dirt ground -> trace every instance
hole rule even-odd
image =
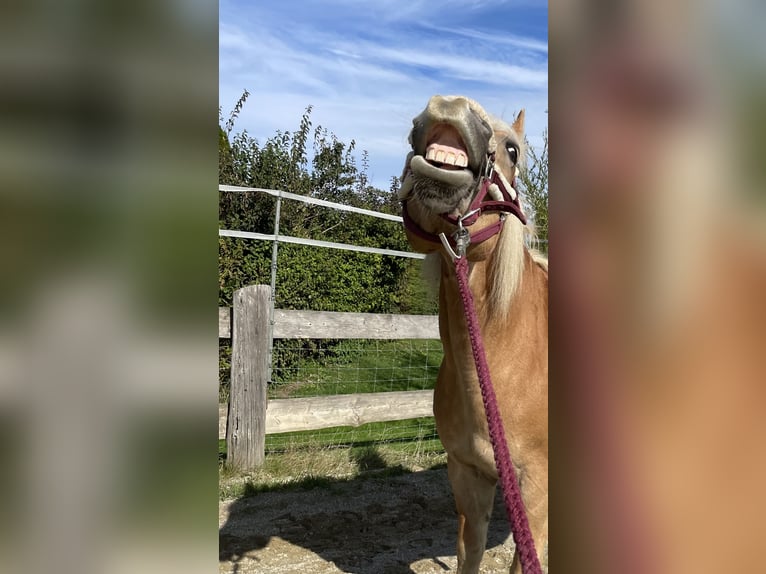
[[[456,566],[455,547],[457,520],[445,468],[391,477],[364,478],[305,491],[265,493],[239,499],[222,501],[219,507],[219,572],[243,574],[334,574],[338,573],[371,574],[434,574],[454,571]],[[482,574],[507,574],[513,555],[513,544],[505,517],[501,499],[497,496],[485,555],[481,570]]]

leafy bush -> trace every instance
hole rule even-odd
[[[363,151],[360,169],[354,156],[355,142],[345,143],[321,125],[312,130],[311,106],[307,107],[295,132],[279,131],[262,145],[245,131],[233,134],[235,122],[249,95],[245,91],[224,126],[219,126],[219,180],[220,184],[274,189],[398,215],[399,207],[395,191],[395,177],[388,192],[369,186],[367,173],[368,155]],[[435,298],[424,289],[413,260],[395,257],[281,243],[278,247],[275,304],[277,308],[378,313],[434,313],[436,308]],[[396,222],[306,204],[282,199],[279,234],[400,250],[408,249],[403,229]],[[219,236],[219,306],[231,306],[234,291],[250,284],[271,284],[272,242]],[[257,192],[236,193],[221,192],[219,196],[219,228],[273,234],[276,198]],[[289,370],[291,361],[311,350],[311,342],[297,341],[274,358],[276,368]],[[226,348],[224,343],[221,355],[221,378],[225,382]]]

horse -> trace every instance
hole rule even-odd
[[[477,574],[483,556],[498,477],[482,397],[450,250],[437,238],[440,233],[450,236],[470,221],[470,234],[475,238],[464,251],[469,265],[469,283],[485,345],[485,351],[511,458],[517,475],[532,535],[541,564],[547,555],[548,499],[548,260],[525,246],[525,234],[530,232],[513,182],[525,163],[524,110],[520,111],[511,125],[488,114],[477,102],[463,96],[432,96],[423,112],[414,118],[409,140],[412,150],[407,156],[399,190],[408,241],[415,251],[428,254],[424,268],[438,278],[440,338],[445,352],[435,385],[433,409],[438,433],[447,453],[448,475],[458,512],[457,563],[460,574]],[[469,214],[475,207],[504,201],[516,207],[516,214],[488,209]],[[513,574],[522,573],[518,550],[510,567]],[[493,185],[481,187],[485,174],[493,173]],[[487,199],[477,198],[477,194],[486,189]]]

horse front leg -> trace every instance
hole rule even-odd
[[[528,464],[520,475],[520,485],[530,528],[538,557],[544,573],[548,571],[547,556],[548,532],[548,465],[547,456],[541,457],[532,464]],[[522,574],[519,552],[515,552],[514,559],[509,574]]]
[[[448,461],[448,474],[456,504],[459,522],[457,548],[458,574],[477,574],[485,550],[488,528],[495,496],[496,480],[488,478],[479,472],[476,467],[464,464],[449,456]]]

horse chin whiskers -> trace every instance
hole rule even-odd
[[[451,213],[468,207],[475,183],[456,187],[438,181],[413,174],[413,181],[412,196],[427,209],[434,214]]]

